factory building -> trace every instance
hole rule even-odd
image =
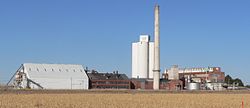
[[[84,70],[82,66],[82,65],[62,64],[40,64],[26,63],[21,65],[21,66],[16,72],[8,83],[8,85],[13,87],[17,89],[27,89],[25,88],[32,89],[88,89],[89,87],[89,80],[87,74]]]
[[[179,72],[180,76],[185,76],[183,77],[190,76],[191,76],[192,80],[196,82],[203,82],[207,81],[205,82],[220,83],[224,83],[225,77],[225,73],[221,71],[221,68],[219,67],[210,67],[206,68],[195,68],[185,69],[181,69]]]
[[[118,71],[114,71],[113,73],[99,73],[96,71],[92,70],[92,71],[87,73],[89,77],[90,81],[90,88],[93,89],[131,89],[131,80],[124,74],[119,74]]]
[[[179,70],[178,65],[174,65],[173,67],[168,70],[166,70],[168,74],[168,79],[171,80],[176,80],[180,79],[179,76]]]
[[[175,65],[170,69],[166,69],[163,75],[164,78],[168,78],[170,80],[174,80],[179,79],[183,77],[188,78],[188,77],[192,78],[192,81],[201,83],[202,82],[206,82],[219,83],[223,83],[225,79],[225,73],[221,71],[221,69],[220,67],[216,67],[200,68],[179,68],[177,67],[179,66]]]
[[[149,79],[147,78],[153,79],[153,75],[154,57],[154,43],[152,42],[150,42],[150,36],[148,35],[140,35],[140,41],[138,42],[132,43],[132,78],[141,79],[141,78],[146,79],[144,78]]]
[[[221,68],[219,67],[198,68],[180,68],[176,65],[175,65],[169,69],[166,69],[164,73],[162,75],[164,79],[173,80],[177,80],[181,79],[183,81],[183,85],[186,89],[191,90],[197,90],[201,89],[212,90],[222,90],[224,89],[223,86],[225,78],[225,73],[221,71]]]

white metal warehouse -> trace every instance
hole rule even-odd
[[[82,65],[62,64],[40,64],[26,63],[21,65],[21,66],[14,75],[11,79],[8,85],[18,89],[30,88],[33,89],[88,89],[89,87],[89,80],[87,74],[84,70]]]

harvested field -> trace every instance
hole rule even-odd
[[[3,108],[241,108],[242,101],[242,97],[244,97],[245,104],[245,108],[250,108],[250,96],[249,92],[188,92],[164,92],[142,91],[82,91],[12,91],[8,92],[4,91],[6,92],[1,92],[0,97],[0,107]]]

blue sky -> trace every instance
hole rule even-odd
[[[117,70],[131,77],[131,43],[139,40],[139,34],[146,34],[153,35],[153,11],[156,0],[60,0],[1,0],[0,5],[0,81],[6,83],[22,63],[50,63],[81,64],[101,71],[110,72]],[[222,70],[234,77],[238,77],[250,85],[250,72],[248,68],[250,67],[250,52],[249,48],[250,44],[250,13],[250,0],[244,0],[239,1],[233,0],[158,0],[157,2],[160,6],[161,34],[161,69],[169,68],[172,64],[178,64],[182,67],[198,67],[217,66],[222,67]]]

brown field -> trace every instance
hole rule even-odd
[[[242,96],[244,99],[244,108],[250,108],[250,92],[247,91],[243,92],[169,92],[161,91],[157,92],[149,91],[11,91],[5,92],[7,91],[2,91],[0,95],[0,108],[241,108],[242,100]]]

